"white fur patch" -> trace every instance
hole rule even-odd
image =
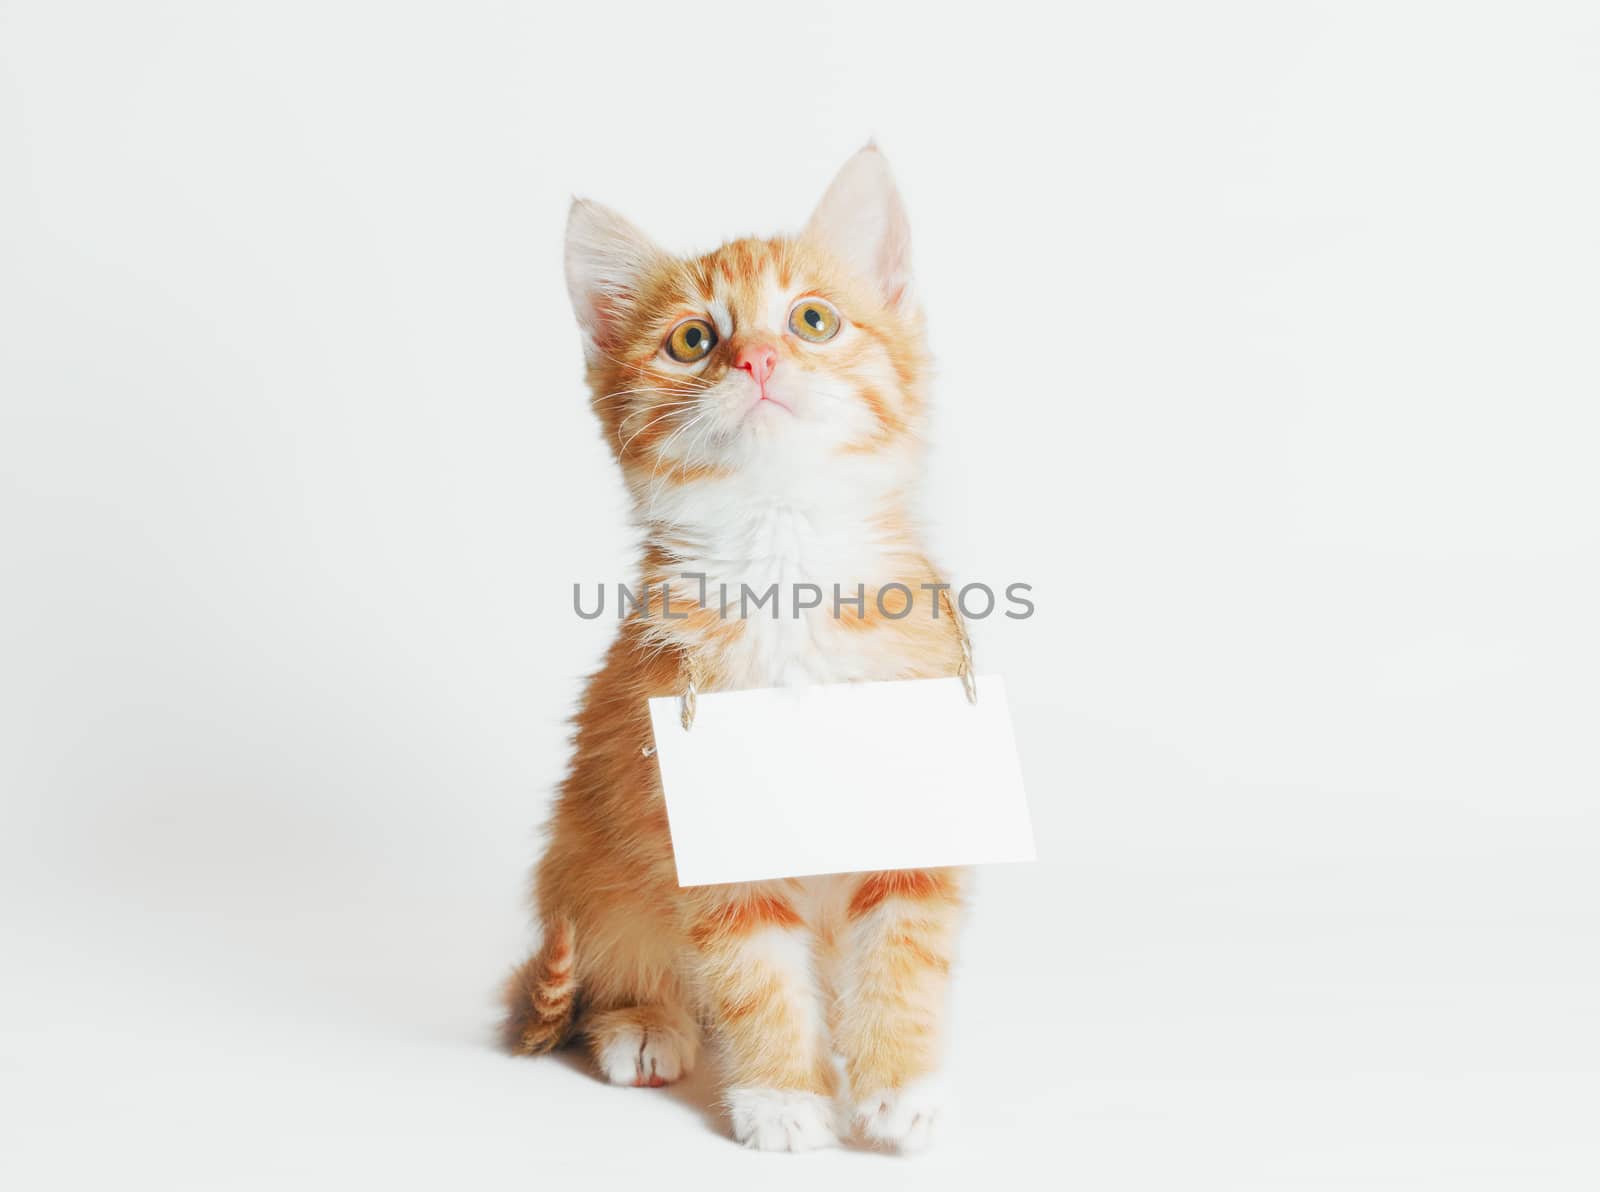
[[[871,588],[904,569],[904,546],[873,533],[864,522],[863,511],[891,507],[911,465],[910,458],[884,454],[852,471],[828,470],[819,463],[810,475],[788,477],[779,493],[778,468],[661,490],[656,501],[654,533],[671,546],[678,572],[704,576],[706,605],[742,622],[742,633],[727,643],[718,661],[731,687],[756,687],[811,682],[825,683],[889,677],[895,673],[894,635],[864,635],[841,629],[833,608],[836,584],[843,598],[853,598],[859,584]],[[701,598],[701,580],[673,579],[673,607],[692,608]]]
[[[934,1077],[913,1082],[898,1090],[887,1090],[859,1099],[854,1110],[854,1125],[867,1140],[895,1147],[905,1153],[926,1149],[933,1141],[936,1132],[949,1118],[948,1091],[943,1082]]]
[[[828,1098],[818,1094],[799,1091],[761,1088],[729,1089],[726,1099],[736,1140],[756,1150],[800,1152],[833,1145],[836,1141],[832,1120],[832,1105]]]
[[[632,1026],[615,1030],[596,1050],[596,1059],[602,1073],[610,1083],[627,1086],[651,1086],[653,1081],[657,1084],[674,1082],[686,1074],[694,1059],[675,1033]]]

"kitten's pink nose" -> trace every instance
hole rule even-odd
[[[736,354],[734,364],[735,368],[747,370],[764,393],[766,383],[774,373],[777,361],[777,354],[772,346],[762,343],[746,344]]]

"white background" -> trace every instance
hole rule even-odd
[[[1600,11],[1586,3],[905,5],[39,3],[0,2],[0,1177],[10,1187],[880,1186],[1003,1187],[1019,1177],[1075,1189],[1593,1187],[1600,1181],[1600,631],[1600,344]],[[589,412],[559,267],[562,214],[575,190],[619,207],[673,248],[799,225],[838,164],[871,134],[888,151],[908,200],[940,377],[930,503],[941,561],[960,579],[1035,584],[1038,616],[975,626],[980,666],[1008,676],[1042,862],[984,873],[958,986],[952,1062],[965,1122],[932,1157],[747,1155],[726,1139],[703,1082],[669,1093],[603,1087],[575,1060],[511,1061],[490,1050],[491,991],[529,939],[520,896],[576,694],[612,628],[572,616],[570,583],[626,576],[632,549],[618,483]]]

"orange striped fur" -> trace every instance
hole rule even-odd
[[[625,620],[577,715],[573,754],[533,885],[545,943],[507,985],[506,1043],[531,1054],[581,1035],[609,1081],[649,1086],[676,1079],[696,1061],[702,1029],[715,1045],[735,1137],[760,1149],[805,1149],[834,1139],[834,1098],[844,1097],[853,1130],[874,1141],[916,1147],[938,1114],[930,1083],[939,1063],[942,1011],[963,884],[957,871],[908,871],[703,888],[678,887],[645,700],[681,691],[691,658],[706,689],[952,675],[961,660],[954,624],[921,585],[942,582],[923,549],[910,499],[920,475],[928,367],[920,315],[911,292],[904,213],[882,157],[870,147],[848,162],[800,236],[738,240],[698,257],[672,257],[604,207],[575,203],[568,232],[568,281],[584,340],[593,407],[628,486],[645,547],[636,583],[652,585],[645,615]],[[705,573],[711,585],[803,581],[865,592],[864,608],[793,610],[741,619],[698,604],[699,586],[681,572]],[[840,318],[835,338],[817,343],[797,333],[790,314],[799,300],[827,302]],[[685,319],[702,319],[717,341],[702,359],[687,363],[668,354],[668,334]],[[776,363],[766,387],[742,363],[765,353]],[[880,612],[874,595],[890,582],[910,588],[912,609],[895,589]],[[663,616],[661,585],[669,586],[680,620]]]

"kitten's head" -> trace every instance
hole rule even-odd
[[[916,451],[925,364],[921,321],[911,294],[907,218],[886,163],[871,145],[845,163],[798,238],[740,239],[699,257],[672,257],[610,209],[581,199],[572,205],[566,239],[566,279],[584,340],[593,404],[635,493],[727,480],[783,484],[820,467],[901,470]]]

